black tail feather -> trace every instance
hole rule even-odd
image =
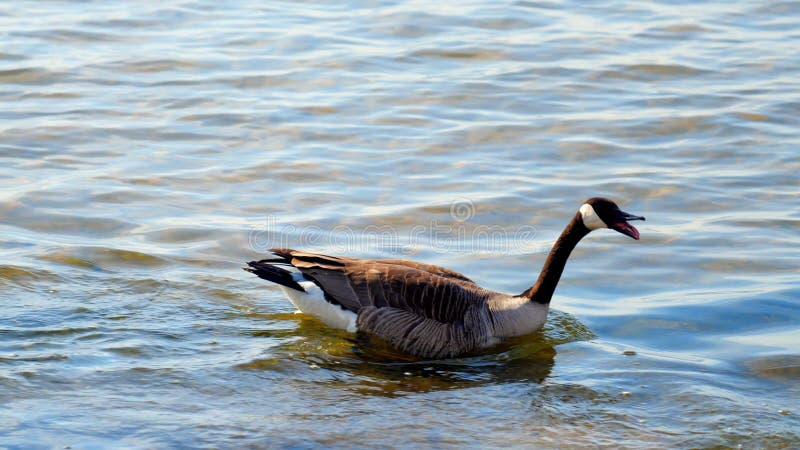
[[[281,258],[276,260],[267,259],[259,261],[252,261],[247,263],[249,267],[244,267],[243,270],[253,273],[259,277],[286,287],[292,288],[301,292],[305,292],[302,286],[294,280],[292,272],[284,268],[275,266],[274,264],[287,263]]]

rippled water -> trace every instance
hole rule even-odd
[[[0,186],[0,447],[396,447],[693,448],[800,448],[800,315],[799,246],[800,2],[488,2],[269,3],[184,1],[180,2],[17,2],[0,4]],[[585,197],[607,194],[631,212],[647,216],[638,242],[607,231],[593,233],[575,252],[557,292],[547,329],[484,356],[444,362],[413,362],[362,346],[302,315],[296,315],[279,290],[239,269],[272,244],[369,257],[404,257],[449,266],[494,289],[520,292],[532,283],[552,242]]]

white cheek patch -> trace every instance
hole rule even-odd
[[[584,224],[588,229],[593,230],[601,228],[607,228],[607,225],[599,217],[591,205],[586,203],[580,207],[579,212],[581,213],[582,219]]]

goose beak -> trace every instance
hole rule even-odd
[[[635,227],[628,223],[628,221],[635,220],[640,220],[644,221],[646,217],[633,215],[620,210],[614,223],[610,228],[611,228],[636,240],[640,238],[639,231]]]

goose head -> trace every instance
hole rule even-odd
[[[633,215],[623,211],[612,201],[608,199],[600,197],[589,198],[579,209],[583,223],[589,230],[593,230],[601,228],[609,228],[638,240],[640,235],[637,229],[628,222],[632,220],[645,220],[645,217]]]

